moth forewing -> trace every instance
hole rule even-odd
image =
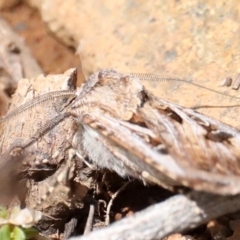
[[[129,98],[138,96],[140,104],[134,105],[131,109],[131,113],[127,119],[123,119],[118,115],[116,109],[109,107],[107,110],[101,102],[94,107],[92,116],[86,111],[81,112],[84,124],[94,129],[102,137],[97,139],[94,145],[103,141],[103,136],[105,136],[103,145],[112,145],[120,149],[126,149],[123,152],[134,166],[134,171],[140,173],[146,170],[154,178],[169,184],[189,186],[197,190],[206,191],[221,194],[235,194],[240,192],[240,187],[236,186],[239,179],[238,150],[233,147],[239,140],[239,131],[211,118],[205,116],[188,109],[172,104],[153,96],[142,87],[141,94],[129,95]],[[166,150],[157,151],[152,143],[146,143],[144,138],[135,134],[127,127],[119,124],[122,119],[130,123],[142,125],[158,137],[159,144]],[[92,159],[97,165],[111,168],[113,170],[120,172],[119,168],[115,162],[119,161],[126,167],[120,158],[110,157],[100,159],[100,154],[97,159],[91,151],[94,151],[94,146],[90,147],[85,146],[85,149]],[[108,77],[108,71],[96,74],[95,77],[101,74],[101,81],[108,85],[110,82],[113,86],[115,79],[109,80],[117,72],[112,71]],[[94,92],[98,92],[98,83],[96,80],[87,93],[93,98]],[[119,85],[124,77],[120,73],[118,77]],[[123,107],[123,99],[119,99],[118,106]],[[235,166],[235,169],[228,168],[226,165]],[[117,95],[121,95],[122,91],[117,92],[113,91]],[[102,81],[104,74],[108,81]],[[139,83],[136,79],[130,79],[134,82]],[[111,98],[107,103],[111,106]],[[140,122],[134,122],[134,118]],[[91,140],[87,143],[91,146]],[[111,161],[111,163],[105,163],[105,161]],[[100,85],[103,89],[105,85]],[[105,86],[105,90],[110,87]],[[230,172],[234,176],[229,176]],[[221,156],[226,158],[224,161]],[[126,101],[130,101],[127,97]]]
[[[207,191],[220,194],[234,194],[239,193],[239,188],[237,183],[239,180],[240,167],[239,148],[236,148],[237,142],[240,143],[240,135],[238,130],[211,118],[189,109],[184,108],[160,99],[150,96],[150,103],[147,109],[144,107],[139,109],[139,113],[145,120],[146,125],[159,137],[168,150],[169,153],[179,166],[184,170],[185,174],[184,178],[174,175],[172,177],[182,183],[183,185],[192,187],[197,190]],[[211,134],[216,136],[211,138]]]
[[[93,158],[91,159],[96,165],[105,167],[114,165],[110,168],[123,176],[131,175],[140,178],[145,177],[141,174],[145,171],[150,173],[155,179],[156,174],[157,176],[156,181],[162,181],[162,185],[176,185],[175,181],[171,179],[162,171],[157,170],[153,165],[149,165],[148,162],[151,159],[155,159],[162,155],[160,154],[158,155],[156,151],[148,144],[143,141],[140,137],[135,134],[126,127],[119,124],[117,120],[114,120],[110,118],[103,116],[86,115],[83,119],[85,123],[96,131],[102,137],[98,139],[98,144],[103,145],[101,144],[107,145],[100,140],[105,136],[104,140],[107,140],[107,144],[108,148],[106,150],[110,149],[111,145],[117,147],[115,152],[110,152],[114,158],[112,157],[108,159],[100,158],[102,159]],[[160,161],[163,164],[159,166],[162,170],[171,169],[179,172],[183,172],[168,155],[163,155]],[[121,167],[118,163],[113,162],[111,163],[105,161],[119,161],[124,158],[128,160],[121,161]],[[88,154],[92,155],[90,152]]]

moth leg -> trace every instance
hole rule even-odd
[[[86,167],[89,167],[91,169],[95,169],[95,167],[85,159],[87,158],[85,157],[77,150],[75,150],[76,152],[77,157],[83,162],[88,166]]]
[[[68,112],[61,114],[56,117],[53,119],[47,122],[37,131],[35,133],[32,137],[21,146],[24,149],[31,145],[35,142],[50,130],[56,126],[61,122],[65,120],[66,118],[71,117],[72,117],[72,114]]]

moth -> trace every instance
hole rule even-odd
[[[182,107],[162,99],[150,93],[142,84],[138,75],[130,74],[123,74],[111,69],[106,69],[95,73],[88,78],[85,84],[76,90],[51,92],[40,96],[14,110],[1,119],[0,123],[17,116],[28,109],[47,101],[51,101],[56,98],[69,100],[61,108],[58,115],[41,127],[27,142],[19,144],[22,149],[27,148],[52,128],[69,118],[73,119],[76,126],[70,147],[75,149],[77,156],[84,161],[88,161],[91,165],[95,165],[100,168],[107,168],[124,177],[131,176],[168,187],[177,186],[185,186],[200,191],[204,191],[224,195],[231,195],[240,193],[240,152],[239,148],[240,142],[240,131],[219,121],[199,113],[191,109]]]

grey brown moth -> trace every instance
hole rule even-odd
[[[139,78],[130,74],[123,74],[111,69],[97,72],[90,76],[84,85],[75,91],[61,91],[48,93],[28,102],[4,117],[0,121],[0,123],[44,101],[49,101],[54,98],[68,98],[70,102],[62,107],[61,113],[33,135],[32,139],[22,144],[23,149],[27,147],[48,130],[69,117],[73,117],[77,125],[71,145],[75,149],[78,156],[83,159],[87,158],[91,163],[101,168],[107,168],[116,172],[122,176],[132,176],[169,187],[174,186],[185,186],[197,190],[226,195],[240,193],[240,144],[240,134],[239,130],[190,109],[173,104],[153,95],[143,87]]]

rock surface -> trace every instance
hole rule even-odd
[[[0,8],[1,10],[4,9],[10,8],[15,6],[21,2],[21,0],[0,0]]]
[[[239,41],[239,31],[240,9],[236,0],[227,1],[221,0],[216,3],[211,1],[198,2],[188,1],[154,1],[148,2],[135,0],[131,1],[123,0],[115,2],[84,0],[73,0],[35,1],[27,0],[38,7],[46,26],[64,43],[77,49],[81,56],[86,76],[100,68],[114,68],[123,72],[139,72],[168,74],[188,79],[210,88],[225,92],[227,88],[220,88],[219,86],[224,78],[229,77],[235,78],[240,70],[239,63],[240,56]],[[166,99],[185,106],[192,107],[196,105],[234,105],[239,102],[223,95],[222,96],[188,85],[183,86],[177,83],[163,83],[150,82],[145,84],[150,90]],[[235,108],[211,109],[206,108],[200,111],[239,128],[238,118],[239,111]],[[230,89],[230,95],[239,95]]]
[[[26,77],[35,77],[41,74],[42,71],[35,59],[33,57],[29,49],[25,44],[24,40],[9,26],[7,22],[0,17],[0,116],[5,114],[7,110],[8,106],[10,102],[10,97],[14,92],[20,79]]]

